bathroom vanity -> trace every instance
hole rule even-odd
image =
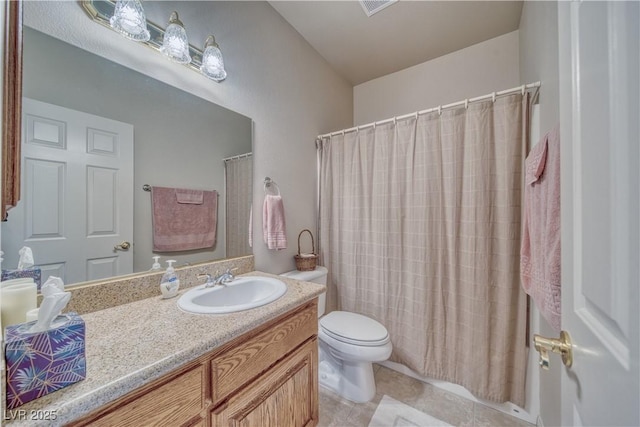
[[[187,314],[177,307],[176,299],[166,300],[155,297],[83,315],[87,328],[87,379],[17,408],[29,413],[48,414],[49,420],[10,420],[8,425],[138,426],[142,425],[225,426],[246,423],[254,425],[314,426],[318,422],[317,325],[317,296],[325,290],[323,286],[280,277],[287,284],[287,292],[279,300],[255,309],[222,315]],[[254,272],[248,275],[271,276],[264,273]]]

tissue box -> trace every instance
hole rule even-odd
[[[37,286],[38,292],[40,291],[41,285],[41,270],[38,266],[22,270],[2,270],[1,275],[1,280],[3,281],[12,279],[23,278],[33,278],[33,279]]]
[[[5,341],[6,377],[6,408],[11,409],[77,382],[86,379],[85,339],[85,323],[77,313],[70,312],[57,317],[53,323],[54,327],[44,332],[32,333],[27,332],[36,321],[6,327]]]

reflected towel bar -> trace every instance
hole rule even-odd
[[[142,187],[143,190],[147,192],[151,192],[151,185],[147,184],[144,184]],[[219,199],[220,195],[219,192],[217,192],[217,196]]]

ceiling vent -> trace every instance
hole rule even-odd
[[[399,0],[360,0],[360,3],[368,17],[370,17],[374,14],[393,4]]]

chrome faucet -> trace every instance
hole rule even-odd
[[[220,284],[225,285],[231,282],[235,279],[235,276],[232,274],[230,269],[227,269],[226,272],[218,276],[216,271],[216,276],[214,280],[214,284]]]
[[[214,277],[209,274],[201,274],[196,277],[201,278],[207,278],[206,282],[204,286],[205,288],[209,288],[218,285],[225,285],[231,282],[235,279],[235,276],[232,274],[230,269],[227,269],[225,273],[219,274],[217,270]]]

